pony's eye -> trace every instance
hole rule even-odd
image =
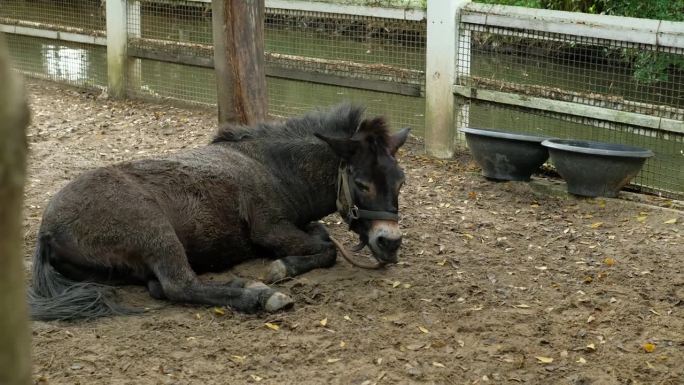
[[[358,189],[364,192],[365,192],[369,191],[371,186],[370,185],[369,183],[359,180],[355,180],[355,183]]]

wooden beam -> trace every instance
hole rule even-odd
[[[612,109],[550,99],[512,93],[455,85],[453,89],[454,94],[467,98],[545,111],[607,121],[617,123],[648,128],[654,130],[679,134],[684,134],[684,122],[672,119],[661,118],[656,116],[640,114],[632,112],[621,111]]]
[[[266,72],[268,76],[272,77],[303,81],[334,86],[339,86],[357,89],[420,97],[422,93],[420,85],[394,82],[381,80],[370,80],[322,73],[313,71],[281,67],[277,65],[268,64],[266,68]]]
[[[23,250],[22,209],[26,167],[26,153],[27,145],[25,132],[30,116],[27,100],[22,83],[11,68],[3,35],[0,35],[0,109],[0,203],[0,264],[0,385],[31,385],[30,333],[24,283],[25,272],[23,261],[24,254]]]
[[[423,94],[421,84],[401,83],[389,80],[365,79],[331,74],[309,69],[305,70],[267,62],[265,70],[266,76],[300,81],[372,91],[419,97]],[[195,55],[189,52],[174,52],[145,48],[138,46],[129,46],[128,51],[129,57],[133,58],[146,59],[212,69],[214,68],[214,59],[210,56]]]
[[[487,26],[546,32],[631,43],[674,48],[684,48],[684,23],[648,19],[601,15],[519,7],[474,3],[465,6],[460,22]]]
[[[11,34],[35,37],[95,45],[106,46],[107,42],[105,35],[105,31],[93,31],[84,29],[44,23],[40,23],[18,20],[4,18],[0,18],[0,32]]]
[[[215,70],[217,75],[217,93],[219,122],[236,121],[245,124],[253,124],[265,120],[268,115],[266,80],[264,57],[264,25],[265,9],[264,0],[244,0],[240,1],[224,0],[212,0],[212,8]]]

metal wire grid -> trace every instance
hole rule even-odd
[[[171,41],[183,43],[206,44],[213,45],[211,4],[202,2],[177,0],[170,1],[156,0],[129,0],[127,9],[128,15],[128,33],[134,37],[149,39]]]
[[[407,26],[390,28],[393,20],[267,8],[265,30],[267,63],[313,72],[334,73],[336,67],[346,72],[338,73],[344,76],[424,83],[425,22],[408,22]],[[210,4],[193,2],[148,0],[135,1],[131,0],[128,7],[129,54],[135,50],[205,58],[210,62],[213,53]],[[386,115],[396,125],[409,126],[422,133],[424,100],[420,98],[268,77],[270,113],[274,116],[286,117],[300,114],[311,109],[345,100],[354,101],[370,106],[368,112]],[[211,69],[176,64],[155,60],[134,58],[130,59],[127,86],[129,95],[146,98],[164,98],[204,104],[216,104],[216,79]]]
[[[617,108],[632,112],[679,120],[684,119],[684,50],[658,47],[625,42],[534,31],[493,27],[464,23],[460,26],[471,34],[470,43],[462,42],[458,52],[464,54],[457,64],[457,72],[464,80],[477,87],[569,101],[595,106]]]
[[[194,104],[216,104],[216,76],[211,68],[185,65],[171,62],[180,56],[197,58],[202,56],[208,65],[212,64],[213,46],[211,12],[210,3],[186,1],[129,0],[127,8],[127,24],[129,40],[129,55],[137,52],[146,52],[148,56],[159,58],[161,60],[145,59],[131,57],[128,62],[127,93],[133,97],[176,100]]]
[[[426,26],[426,21],[408,21],[383,18],[320,12],[300,11],[267,8],[265,25],[265,39],[268,63],[286,68],[349,77],[424,85]],[[417,136],[424,132],[424,116],[425,102],[423,98],[282,79],[269,78],[269,109],[273,116],[293,116],[312,109],[345,101],[356,102],[367,106],[367,115],[385,115],[394,128],[409,126]]]
[[[398,82],[413,81],[423,82],[425,63],[426,21],[393,20],[385,18],[269,8],[267,12],[265,26],[266,51],[270,53],[287,55],[299,69],[321,70],[324,65],[327,72],[334,71],[335,62],[354,62],[368,65],[354,69],[368,76],[391,76]],[[314,58],[324,60],[310,60]]]
[[[418,136],[422,136],[424,132],[424,120],[425,102],[424,98],[363,90],[276,78],[268,78],[269,112],[273,117],[287,117],[300,115],[317,108],[322,108],[343,102],[355,102],[367,107],[366,115],[382,115],[386,117],[393,129],[408,127],[412,129],[411,133]]]
[[[106,51],[104,47],[17,35],[5,34],[10,54],[17,69],[28,76],[66,83],[87,88],[105,88],[107,84],[107,74]]]
[[[400,83],[424,85],[426,26],[426,21],[410,21],[364,16],[268,8],[265,23],[265,40],[267,55],[267,63],[285,68],[365,79],[376,79]],[[385,115],[394,128],[411,127],[416,135],[424,133],[424,118],[425,102],[424,98],[283,79],[268,78],[270,113],[275,116],[293,116],[315,108],[322,107],[345,101],[355,102],[367,106],[367,115]]]
[[[456,104],[460,107],[455,110],[455,119],[458,127],[500,128],[514,132],[530,133],[566,139],[576,139],[628,144],[650,149],[655,153],[655,157],[649,159],[631,184],[640,190],[659,193],[670,198],[684,199],[684,134],[656,132],[639,127],[556,113],[510,106],[475,100],[466,100],[459,97]],[[465,144],[463,135],[459,133],[457,141],[461,145]]]
[[[477,88],[573,102],[587,105],[621,110],[676,120],[684,120],[684,50],[671,49],[606,40],[532,31],[487,27],[479,25],[460,24],[466,31],[458,46],[457,76],[459,84]],[[656,131],[634,126],[474,100],[470,100],[467,108],[455,110],[458,126],[492,127],[564,138],[584,139],[635,145],[651,149],[656,153],[656,157],[648,161],[633,183],[646,190],[657,191],[670,196],[684,197],[684,134]],[[463,141],[462,135],[458,135],[456,140]]]
[[[68,26],[73,32],[80,30],[84,33],[96,31],[103,33],[106,28],[105,5],[105,0],[0,0],[0,24],[19,24],[44,29],[61,29]]]

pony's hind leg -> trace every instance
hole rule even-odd
[[[225,284],[207,283],[200,281],[189,265],[181,243],[177,240],[165,250],[159,250],[154,254],[158,257],[150,259],[150,268],[158,280],[162,296],[170,301],[203,304],[218,306],[228,306],[238,311],[252,313],[262,310],[272,312],[291,307],[294,303],[290,297],[263,284],[256,284],[240,279]],[[154,284],[150,285],[148,281],[148,288],[152,287],[151,293],[160,294]]]
[[[237,288],[269,288],[263,282],[251,280],[243,279],[245,278],[234,277],[229,281],[225,283],[220,283],[208,282],[207,285],[226,285],[230,287]],[[147,281],[147,286],[150,296],[156,299],[160,300],[167,299],[164,293],[161,283],[155,278],[152,278]]]

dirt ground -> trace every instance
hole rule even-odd
[[[684,384],[684,213],[678,203],[655,197],[622,194],[630,199],[579,199],[563,193],[563,182],[536,177],[534,183],[494,183],[481,178],[465,153],[450,161],[436,161],[422,155],[420,142],[414,138],[399,155],[408,176],[401,198],[401,224],[406,234],[400,264],[379,272],[355,268],[339,258],[335,268],[314,271],[279,285],[297,300],[293,310],[273,315],[245,315],[211,307],[175,305],[151,299],[142,287],[120,288],[119,295],[127,304],[148,309],[141,315],[74,323],[33,323],[34,380],[41,384],[415,384]],[[34,118],[30,131],[30,166],[25,205],[26,260],[28,269],[41,214],[50,196],[83,170],[117,161],[157,155],[207,143],[215,127],[214,111],[132,101],[111,101],[94,94],[37,81],[28,82]],[[237,267],[233,272],[246,277],[261,278],[269,261],[258,260]],[[332,233],[350,244],[354,241],[336,215],[325,219]]]

